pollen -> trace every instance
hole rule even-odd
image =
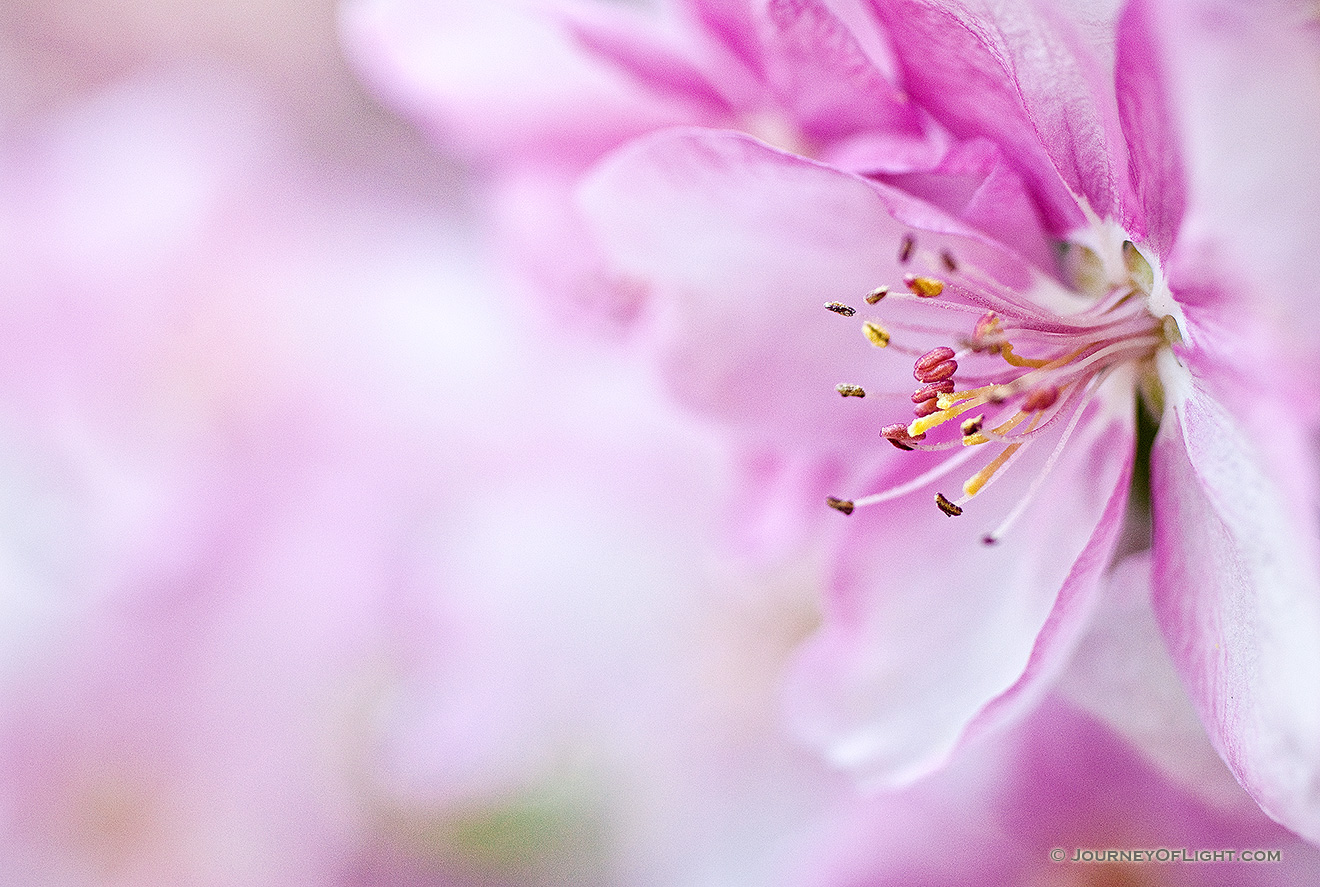
[[[891,337],[888,331],[878,323],[868,320],[863,323],[863,333],[871,344],[879,348],[887,347],[890,343]]]
[[[951,501],[941,493],[935,493],[935,503],[943,513],[950,517],[955,517],[963,514],[963,509]]]
[[[846,515],[852,514],[854,510],[854,502],[850,500],[829,497],[825,500],[829,507],[841,512]]]
[[[933,298],[941,295],[944,289],[944,283],[936,278],[909,274],[905,276],[904,283],[911,292],[922,298]]]

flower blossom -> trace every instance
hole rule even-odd
[[[579,276],[638,294],[641,338],[682,404],[723,424],[748,454],[747,511],[767,504],[789,515],[783,523],[834,537],[827,624],[804,652],[795,684],[799,717],[832,759],[886,785],[903,784],[939,766],[962,744],[1032,704],[1061,673],[1106,594],[1106,575],[1118,556],[1149,548],[1150,602],[1184,685],[1215,748],[1264,811],[1312,841],[1320,840],[1320,583],[1313,443],[1317,330],[1304,308],[1314,293],[1317,173],[1310,160],[1320,128],[1316,28],[1302,5],[1248,7],[1225,0],[1134,0],[1090,18],[1038,4],[769,0],[763,3],[692,0],[633,15],[624,32],[572,22],[553,55],[509,67],[494,88],[516,95],[530,65],[558,132],[533,114],[518,121],[427,53],[427,16],[463,5],[396,1],[354,6],[348,33],[379,84],[412,114],[459,133],[510,182],[553,196],[520,217],[552,233],[525,253],[533,265],[596,269]],[[823,525],[783,502],[827,499],[842,523]],[[582,98],[583,77],[608,96]]]

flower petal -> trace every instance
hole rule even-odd
[[[889,28],[902,64],[907,92],[962,139],[983,136],[998,142],[1017,163],[1024,178],[1030,183],[1051,230],[1059,236],[1083,223],[1072,193],[1082,195],[1100,216],[1119,216],[1128,199],[1127,162],[1113,91],[1104,66],[1060,15],[1025,2],[998,4],[937,2],[930,0],[873,1],[874,8]]]
[[[1241,783],[1268,814],[1312,841],[1320,840],[1320,567],[1314,509],[1297,491],[1280,486],[1261,466],[1260,452],[1201,386],[1171,366],[1164,375],[1171,402],[1152,454],[1156,612],[1176,663],[1214,743]],[[1253,425],[1257,433],[1294,440],[1309,461],[1290,463],[1290,472],[1299,474],[1298,488],[1306,489],[1314,455],[1286,414],[1271,426]]]
[[[1188,206],[1180,242],[1191,246],[1208,241],[1227,266],[1240,270],[1252,290],[1253,314],[1266,314],[1293,338],[1290,344],[1312,354],[1320,337],[1320,314],[1314,310],[1315,284],[1320,278],[1320,204],[1314,199],[1320,187],[1320,63],[1320,30],[1299,21],[1301,10],[1282,3],[1241,4],[1216,0],[1151,0],[1167,30],[1178,35],[1163,45],[1171,104],[1178,114],[1188,179]]]
[[[862,335],[860,319],[849,320],[824,310],[823,303],[837,300],[866,308],[861,297],[878,284],[900,284],[899,244],[916,227],[919,250],[936,258],[946,248],[968,267],[978,266],[1021,283],[1029,279],[1024,265],[935,208],[873,182],[776,150],[739,133],[678,129],[634,142],[608,159],[586,180],[581,195],[586,217],[616,268],[651,290],[653,343],[670,386],[694,409],[732,423],[751,444],[801,454],[857,456],[859,441],[874,452],[885,403],[871,397],[842,404],[831,389],[843,382],[890,392],[911,391],[910,361],[874,348]],[[902,306],[882,303],[876,311],[901,312]]]
[[[794,712],[806,737],[825,746],[832,760],[888,786],[908,782],[939,766],[965,738],[995,726],[1036,698],[1064,663],[1084,621],[1121,527],[1132,459],[1133,421],[1129,409],[1114,409],[1124,398],[1094,402],[1021,522],[995,547],[980,544],[990,524],[1022,498],[1052,446],[1043,442],[994,487],[978,495],[952,523],[929,499],[930,491],[849,517],[825,630],[806,648],[791,689]]]
[[[1073,704],[1106,723],[1171,780],[1225,811],[1233,806],[1255,808],[1213,748],[1171,659],[1151,606],[1151,555],[1148,549],[1125,558],[1109,573],[1097,607],[1090,615],[1086,631],[1058,684],[1061,694]]]
[[[854,34],[823,4],[814,0],[769,0],[770,35],[768,42],[774,51],[767,55],[772,79],[806,135],[824,144],[863,131],[919,133],[919,117],[909,99],[875,67]]]
[[[1117,60],[1115,76],[1120,117],[1132,164],[1130,170],[1137,201],[1143,211],[1140,216],[1130,213],[1123,221],[1129,233],[1137,240],[1148,239],[1158,254],[1166,255],[1173,244],[1182,221],[1186,200],[1186,187],[1178,128],[1167,94],[1165,65],[1160,53],[1157,14],[1149,0],[1132,0],[1124,9],[1119,19]]]

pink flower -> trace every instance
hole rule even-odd
[[[1075,884],[1260,885],[1309,883],[1320,869],[1320,853],[1266,817],[1243,794],[1211,800],[1166,777],[1096,721],[1049,696],[1028,718],[988,742],[974,743],[945,770],[920,783],[877,799],[860,799],[839,812],[819,849],[821,864],[801,883],[815,887],[908,885],[1071,885]]]
[[[1283,4],[1261,13],[1214,0],[1133,0],[1114,16],[1085,21],[1033,5],[777,0],[761,5],[692,0],[678,53],[626,32],[577,23],[555,45],[576,67],[534,66],[539,88],[560,104],[532,101],[516,118],[454,78],[418,23],[453,4],[383,3],[356,7],[348,22],[363,56],[385,55],[384,88],[417,115],[449,126],[516,186],[550,195],[530,227],[583,236],[566,196],[582,170],[612,143],[671,122],[723,128],[668,129],[634,139],[589,172],[579,192],[591,241],[536,243],[531,260],[578,269],[576,280],[610,280],[609,292],[642,293],[643,340],[682,403],[728,427],[749,457],[748,509],[769,503],[784,528],[819,528],[835,538],[827,625],[805,652],[797,678],[800,715],[834,761],[895,785],[935,769],[963,743],[1031,704],[1060,674],[1104,596],[1104,577],[1119,553],[1150,547],[1151,602],[1170,653],[1216,749],[1266,812],[1314,842],[1320,831],[1320,586],[1313,447],[1316,326],[1303,309],[1314,290],[1317,174],[1311,161],[1320,127],[1314,30]],[[831,503],[853,516],[829,526],[783,502],[840,496]],[[576,99],[583,71],[613,99]],[[866,391],[866,398],[832,396],[836,383]],[[526,82],[506,67],[507,82],[512,94]],[[546,120],[568,121],[554,139]]]

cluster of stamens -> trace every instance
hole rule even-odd
[[[1155,278],[1151,266],[1131,242],[1121,243],[1121,269],[1108,268],[1096,252],[1074,245],[1082,261],[1072,289],[1048,283],[1068,309],[1051,307],[1017,293],[972,268],[963,268],[948,250],[926,260],[944,273],[904,275],[905,293],[879,287],[864,298],[869,306],[885,301],[923,303],[935,310],[921,312],[947,322],[926,324],[864,320],[863,334],[874,346],[913,355],[912,420],[884,425],[879,433],[894,446],[905,451],[960,451],[905,484],[858,499],[829,499],[827,504],[845,514],[931,486],[988,446],[997,452],[963,482],[960,497],[935,493],[936,507],[951,517],[962,515],[964,506],[999,477],[1033,443],[1048,436],[1056,442],[1023,498],[985,542],[993,545],[1023,511],[1055,463],[1102,380],[1119,365],[1135,364],[1149,374],[1156,349],[1177,339],[1177,328],[1171,317],[1158,318],[1147,308]],[[899,261],[906,265],[919,255],[914,238],[908,235],[899,248]],[[854,308],[838,302],[825,306],[842,316],[855,316]],[[864,396],[860,385],[838,385],[843,396]],[[913,347],[924,337],[928,347]]]

